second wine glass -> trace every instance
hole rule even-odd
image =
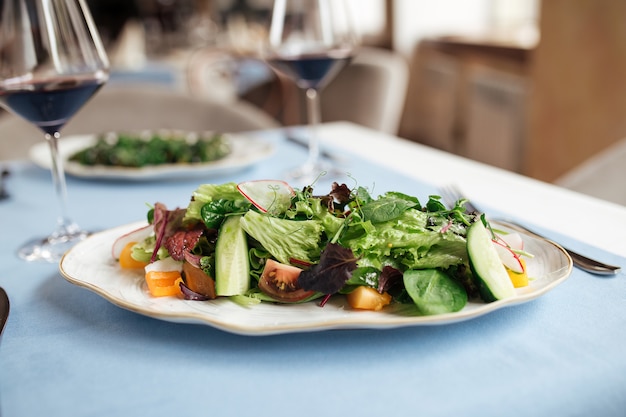
[[[294,81],[299,88],[305,91],[306,95],[309,136],[309,156],[306,162],[289,173],[291,178],[307,184],[311,183],[321,174],[332,168],[324,164],[319,155],[319,139],[317,133],[317,126],[321,121],[320,92],[351,60],[355,53],[358,41],[347,2],[343,0],[275,0],[272,15],[268,43],[264,52],[266,61],[275,69]]]

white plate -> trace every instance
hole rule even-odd
[[[530,286],[518,289],[515,297],[490,303],[470,302],[460,312],[429,316],[415,315],[410,308],[387,308],[380,312],[351,310],[342,296],[333,297],[323,308],[315,302],[293,305],[263,303],[249,307],[243,307],[227,299],[220,299],[208,301],[189,301],[176,297],[150,297],[141,271],[124,270],[112,259],[111,248],[116,238],[145,224],[136,223],[111,229],[93,235],[67,252],[60,264],[60,272],[70,283],[88,288],[116,305],[134,312],[155,318],[175,322],[205,324],[233,333],[247,335],[261,335],[322,330],[366,328],[377,329],[419,325],[438,325],[475,318],[502,308],[530,301],[542,295],[567,279],[571,272],[572,266],[571,258],[557,245],[549,241],[524,235],[525,249],[536,256],[526,262],[531,280]]]
[[[79,135],[62,138],[59,142],[59,151],[64,163],[65,172],[73,176],[91,179],[105,179],[143,181],[164,180],[173,180],[224,175],[242,170],[270,156],[274,150],[273,144],[260,139],[253,139],[242,135],[226,134],[232,146],[232,152],[225,158],[212,162],[193,164],[168,164],[138,168],[99,166],[87,166],[68,160],[71,155],[92,145],[97,141],[97,135]],[[51,165],[50,149],[45,141],[30,148],[29,156],[33,162],[46,169],[50,169]]]

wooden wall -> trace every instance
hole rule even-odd
[[[441,37],[420,42],[411,61],[411,79],[400,132],[400,136],[539,179],[552,182],[585,160],[626,136],[626,0],[543,0],[540,6],[539,26],[540,40],[534,47],[500,41],[497,37],[469,38]],[[491,92],[481,87],[490,76],[496,89]],[[522,95],[508,94],[514,89],[520,90]],[[494,144],[502,145],[499,151]]]
[[[543,0],[540,12],[540,27],[541,39],[531,57],[529,72],[531,91],[528,104],[528,140],[526,151],[524,174],[550,182],[587,158],[626,136],[626,0]]]

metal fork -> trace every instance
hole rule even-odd
[[[593,274],[600,275],[615,275],[621,271],[621,267],[604,263],[584,256],[560,245],[569,255],[572,259],[574,265],[580,269]],[[453,207],[459,199],[463,199],[467,200],[465,206],[468,212],[482,213],[477,206],[471,203],[467,197],[463,196],[459,189],[452,185],[441,187],[439,191],[446,205]],[[543,239],[548,239],[539,234],[516,222],[506,219],[493,218],[493,220],[517,230],[525,232]]]

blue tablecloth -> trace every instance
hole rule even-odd
[[[537,300],[461,323],[386,330],[343,330],[258,337],[237,336],[206,326],[165,322],[121,309],[86,289],[71,285],[60,276],[57,265],[22,262],[13,251],[29,237],[50,231],[58,214],[49,173],[28,163],[11,163],[10,200],[0,203],[0,284],[11,296],[11,314],[0,347],[0,409],[3,416],[105,416],[308,415],[541,416],[625,416],[626,410],[626,283],[624,274],[604,279],[574,269],[570,279]],[[220,178],[154,183],[100,182],[68,178],[71,215],[85,229],[105,229],[145,218],[146,204],[162,201],[169,206],[186,206],[192,191],[202,182],[220,182],[279,177],[283,170],[306,157],[304,152],[271,133],[259,134],[281,146],[268,161],[234,175]],[[437,191],[432,185],[418,182],[358,158],[352,158],[347,169],[358,184],[372,188],[375,194],[394,189],[422,197]],[[626,267],[626,259],[570,240],[569,245],[602,255],[603,259]]]

